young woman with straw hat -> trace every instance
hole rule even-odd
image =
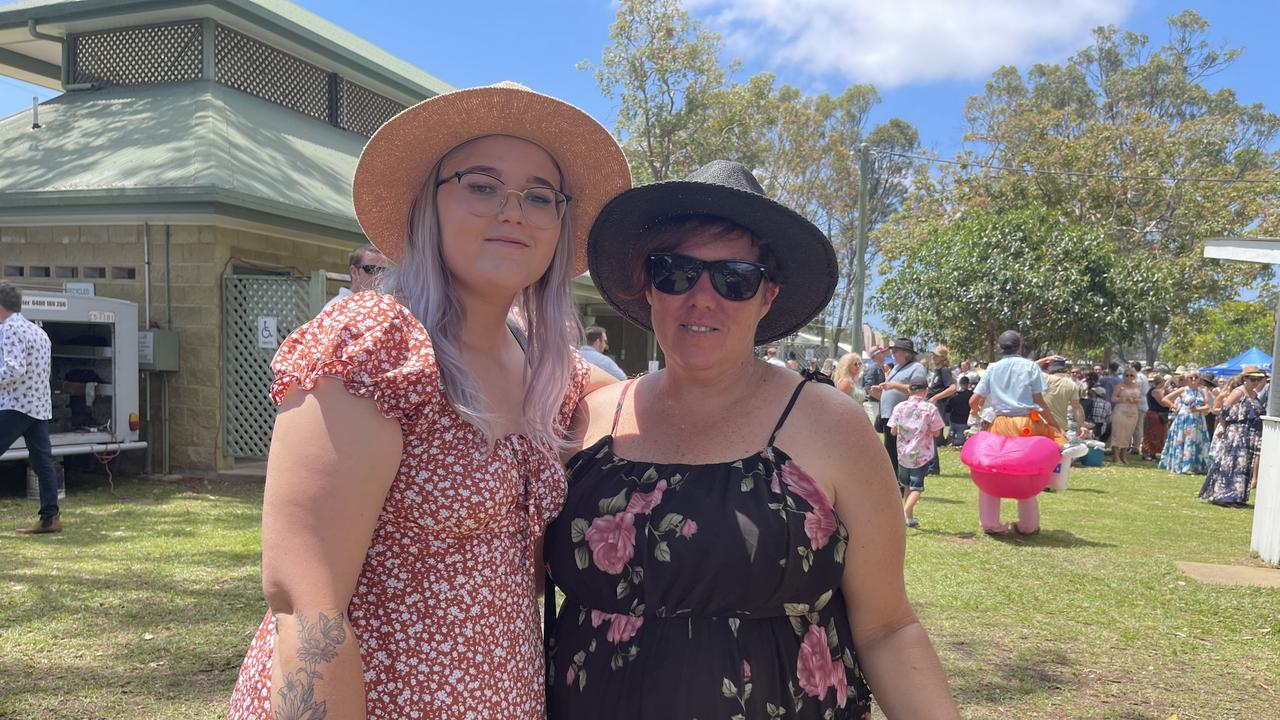
[[[291,335],[277,352],[272,398],[281,405],[273,436],[263,504],[263,583],[269,608],[242,666],[229,718],[541,718],[544,710],[542,656],[534,603],[541,532],[563,502],[566,481],[557,455],[577,399],[591,387],[590,369],[572,348],[576,317],[568,282],[585,269],[586,233],[604,202],[631,185],[625,158],[609,133],[588,115],[565,103],[511,83],[443,94],[407,109],[382,127],[363,150],[352,187],[356,214],[371,243],[396,264],[381,289],[345,297]],[[523,338],[507,328],[512,306],[523,320]]]

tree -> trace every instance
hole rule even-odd
[[[838,94],[809,95],[794,87],[778,84],[771,73],[760,73],[740,83],[729,79],[741,64],[735,60],[722,67],[718,59],[723,46],[719,36],[688,16],[677,0],[622,0],[599,66],[584,62],[580,67],[593,70],[602,92],[618,104],[616,129],[637,184],[683,177],[712,159],[734,159],[753,169],[770,196],[809,218],[832,238],[840,263],[840,289],[819,328],[835,327],[831,340],[833,352],[848,321],[856,262],[854,242],[857,223],[858,145],[867,141],[884,150],[910,154],[918,151],[918,133],[910,124],[896,118],[867,131],[868,116],[881,97],[871,85],[853,85]],[[870,182],[869,227],[874,228],[896,211],[908,189],[915,162],[897,155],[877,153]],[[879,248],[873,237],[870,253],[873,257]]]
[[[1070,223],[1045,207],[1004,212],[968,210],[936,233],[928,243],[916,243],[906,248],[886,274],[872,302],[897,331],[931,341],[946,342],[956,355],[993,358],[998,335],[1009,328],[1021,331],[1030,346],[1075,351],[1093,350],[1107,337],[1106,328],[1115,323],[1123,299],[1114,295],[1108,281],[1117,259],[1097,231]]]
[[[1167,363],[1200,366],[1213,365],[1233,357],[1254,346],[1270,353],[1273,346],[1275,327],[1274,305],[1259,301],[1247,301],[1231,300],[1216,306],[1202,309],[1194,315],[1177,319],[1170,328],[1170,339],[1165,345],[1161,356]]]
[[[1109,27],[1095,29],[1092,44],[1061,65],[1034,65],[1024,74],[1009,66],[995,72],[981,95],[971,98],[966,107],[966,144],[951,166],[918,184],[891,225],[889,245],[897,258],[966,209],[1011,213],[1030,206],[1047,207],[1071,223],[1096,230],[1121,260],[1109,279],[1128,286],[1110,288],[1111,295],[1126,298],[1113,344],[1135,340],[1144,346],[1148,360],[1154,360],[1175,319],[1232,298],[1239,288],[1264,285],[1272,273],[1264,266],[1203,260],[1203,239],[1223,235],[1274,234],[1280,227],[1280,181],[1276,180],[1280,159],[1272,148],[1280,131],[1280,118],[1260,105],[1242,105],[1230,89],[1210,91],[1203,82],[1236,62],[1241,51],[1211,47],[1204,37],[1209,25],[1195,12],[1187,11],[1169,19],[1170,41],[1157,49],[1146,36]],[[1155,284],[1160,292],[1138,291]]]

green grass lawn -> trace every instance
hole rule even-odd
[[[1216,508],[1194,500],[1201,478],[1172,476],[1145,465],[1073,470],[1071,490],[1041,497],[1044,532],[1032,538],[993,539],[977,533],[976,494],[955,453],[947,452],[942,477],[931,477],[917,513],[923,526],[910,532],[906,572],[911,597],[935,641],[966,718],[1280,718],[1280,590],[1202,585],[1185,577],[1172,565],[1175,560],[1257,565],[1247,555],[1253,511]],[[22,538],[9,530],[32,520],[36,504],[17,495],[21,487],[0,487],[0,572],[0,718],[223,718],[241,656],[264,610],[259,583],[258,528],[261,488],[244,484],[117,479],[114,494],[103,480],[71,482],[61,535]]]

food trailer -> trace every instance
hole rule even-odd
[[[53,416],[49,426],[53,456],[111,453],[145,448],[147,443],[139,441],[139,351],[138,306],[132,302],[102,297],[23,290],[22,316],[42,326],[51,339],[51,383]],[[0,461],[27,460],[28,452],[24,441],[20,439],[0,457]]]

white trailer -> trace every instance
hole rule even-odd
[[[116,299],[23,289],[22,316],[42,326],[51,339],[51,385],[54,416],[49,425],[53,456],[105,453],[145,448],[147,443],[139,441],[139,417],[138,306],[134,303]],[[0,462],[27,460],[28,452],[24,441],[20,439],[0,457]]]

